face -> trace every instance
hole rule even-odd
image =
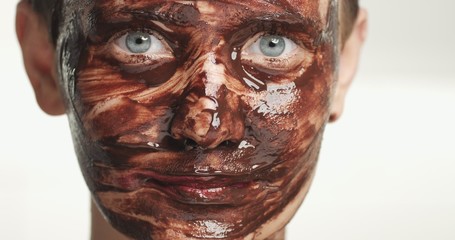
[[[233,1],[167,1],[159,0],[85,1],[81,0],[62,3],[62,21],[57,46],[61,87],[66,96],[66,103],[76,150],[84,177],[98,206],[113,226],[125,234],[136,239],[190,239],[211,238],[236,239],[240,238],[263,239],[282,228],[290,219],[306,194],[314,172],[324,127],[329,117],[329,111],[338,63],[338,2],[329,0]]]

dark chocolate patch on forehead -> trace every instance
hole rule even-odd
[[[117,5],[114,3],[109,3],[97,4],[96,8],[98,12],[104,13],[101,17],[115,21],[128,21],[130,17],[140,20],[148,21],[155,20],[163,21],[163,22],[175,25],[184,26],[195,25],[199,20],[200,14],[197,8],[192,4],[187,4],[171,1],[141,1],[144,3],[137,2],[130,5]]]

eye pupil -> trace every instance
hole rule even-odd
[[[268,35],[270,36],[265,36],[261,37],[260,42],[260,49],[262,53],[266,56],[271,57],[277,57],[281,55],[284,51],[286,47],[285,41],[284,41],[283,37],[278,36],[274,35]]]
[[[142,32],[132,32],[134,33],[129,33],[126,38],[125,43],[126,47],[133,53],[144,53],[148,51],[152,46],[152,41],[150,35],[146,33]]]

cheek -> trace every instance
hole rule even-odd
[[[314,66],[310,67],[307,72],[296,80],[286,85],[269,85],[266,91],[256,94],[249,95],[243,99],[248,108],[247,121],[257,136],[263,137],[266,142],[280,144],[284,146],[291,145],[308,145],[317,133],[324,125],[327,121],[329,114],[329,107],[331,92],[331,86],[333,79],[332,71],[328,71],[319,68],[320,64],[316,61]]]
[[[311,55],[311,59],[306,62],[311,63],[302,67],[303,71],[295,72],[289,72],[279,77],[285,79],[282,84],[267,84],[266,90],[254,94],[250,94],[243,98],[246,104],[249,108],[248,120],[256,131],[275,136],[284,136],[276,141],[292,141],[296,144],[308,143],[325,124],[328,121],[330,105],[333,93],[333,88],[337,69],[336,68],[338,61],[336,39],[327,38],[334,35],[334,29],[329,27],[323,35],[318,46],[314,45],[314,51]]]
[[[83,125],[93,140],[101,140],[112,137],[117,137],[119,141],[127,141],[131,143],[137,143],[158,137],[160,131],[165,131],[170,120],[172,112],[172,106],[180,94],[178,91],[173,90],[177,84],[182,82],[178,77],[171,78],[167,87],[159,88],[153,88],[148,86],[147,82],[142,81],[140,76],[133,78],[122,71],[119,66],[115,66],[104,60],[105,58],[97,56],[95,57],[86,57],[86,63],[82,64],[77,75],[76,93],[77,93],[75,100],[76,110],[81,117]]]

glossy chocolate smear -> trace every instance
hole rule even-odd
[[[63,9],[66,17],[57,43],[60,56],[60,70],[63,79],[62,86],[68,98],[69,116],[77,153],[85,179],[98,205],[111,224],[125,234],[136,239],[240,239],[250,234],[260,236],[262,229],[272,223],[303,188],[309,184],[316,163],[324,127],[329,115],[329,107],[337,61],[337,1],[315,1],[311,0],[291,1],[140,1],[134,0],[112,1],[102,0],[63,4]],[[125,36],[133,32],[147,33],[153,46],[143,53],[133,53],[125,47]],[[283,57],[271,57],[264,54],[260,43],[265,35],[284,43]],[[264,48],[277,46],[270,43]]]

